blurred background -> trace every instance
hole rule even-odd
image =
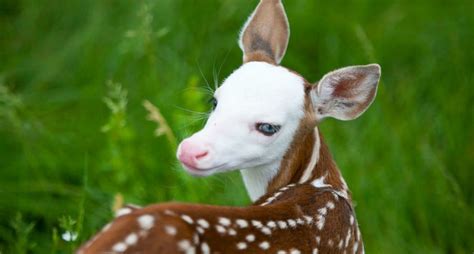
[[[191,177],[182,170],[175,159],[177,142],[201,127],[209,110],[210,90],[241,64],[242,55],[237,45],[238,32],[258,1],[212,0],[100,0],[39,1],[35,0],[0,0],[0,253],[69,253],[112,218],[113,209],[125,202],[143,205],[174,200],[178,201],[240,206],[250,203],[238,172],[199,179]],[[474,249],[474,141],[473,133],[474,1],[388,1],[370,0],[350,1],[292,0],[285,3],[291,26],[291,39],[283,65],[298,71],[310,81],[317,81],[323,74],[338,67],[376,62],[382,66],[382,79],[375,103],[362,117],[350,122],[327,120],[321,124],[322,131],[352,191],[367,253],[472,253]]]

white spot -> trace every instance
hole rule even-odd
[[[267,235],[271,235],[271,231],[270,228],[263,226],[265,227],[263,227],[260,229],[262,233]]]
[[[219,225],[216,225],[215,227],[217,232],[222,233],[222,234],[226,232],[226,230],[223,226]]]
[[[247,248],[247,244],[244,242],[240,242],[236,245],[237,247],[238,248],[236,249],[243,250]]]
[[[253,242],[255,239],[255,235],[251,234],[247,235],[245,239],[249,242]]]
[[[318,209],[318,213],[324,216],[325,215],[327,214],[327,210],[326,207],[325,207]]]
[[[125,208],[120,208],[120,209],[116,211],[115,216],[116,218],[130,213],[132,212],[132,209],[127,207],[123,207]]]
[[[312,254],[318,254],[318,249],[316,248],[314,248]]]
[[[277,250],[277,254],[287,254],[287,252],[283,250],[279,250],[278,252]]]
[[[221,216],[218,220],[219,223],[224,226],[228,226],[232,223],[231,222],[228,218],[222,217]]]
[[[290,254],[301,254],[301,253],[298,249],[294,249],[294,248],[290,250]]]
[[[187,251],[192,247],[190,242],[187,240],[182,240],[178,242],[178,245],[179,249],[183,251]]]
[[[306,216],[303,216],[307,223],[310,224],[312,223],[313,219],[312,217],[308,216],[304,215]]]
[[[198,219],[197,222],[202,228],[209,228],[209,224],[206,220],[202,219]]]
[[[195,245],[199,244],[199,236],[196,234],[194,234],[193,237],[193,242]]]
[[[301,218],[297,218],[296,223],[297,221],[297,224],[303,225],[304,223],[304,222]]]
[[[252,220],[251,222],[253,226],[254,226],[258,228],[262,227],[263,225],[260,221],[256,220]]]
[[[320,244],[320,240],[321,240],[320,236],[316,236],[316,241],[318,245]]]
[[[193,224],[194,221],[193,220],[190,216],[186,215],[181,215],[181,217],[183,220],[189,224]]]
[[[328,245],[329,247],[333,247],[334,243],[332,239],[329,239],[328,241]]]
[[[359,243],[356,241],[354,244],[353,249],[353,253],[357,253],[358,247],[359,247]]]
[[[354,217],[352,214],[350,217],[350,225],[353,225],[354,223]]]
[[[237,233],[234,229],[230,228],[229,230],[228,228],[228,234],[232,236],[236,235]]]
[[[118,252],[122,252],[126,251],[127,247],[128,246],[124,243],[120,242],[116,244],[112,247],[112,250]]]
[[[317,188],[332,187],[331,185],[327,184],[324,183],[325,178],[325,174],[324,176],[322,176],[318,178],[312,182],[312,185]]]
[[[325,222],[325,218],[326,217],[319,215],[318,214],[317,219],[316,225],[319,230],[323,230],[322,229],[324,226]]]
[[[164,211],[164,214],[170,216],[175,216],[176,214],[176,213],[172,211],[167,209],[167,210]]]
[[[267,250],[270,246],[269,242],[265,241],[263,243],[262,241],[259,245],[260,248],[264,250]]]
[[[266,225],[270,228],[275,228],[276,227],[276,223],[273,221],[269,221],[269,223],[268,221]]]
[[[248,222],[245,220],[241,219],[237,219],[236,222],[236,223],[240,228],[244,228],[248,227]]]
[[[210,253],[210,249],[208,244],[204,242],[201,244],[201,250],[202,254],[208,254]]]
[[[165,232],[169,235],[176,235],[177,231],[175,227],[171,226],[165,226]]]
[[[147,230],[151,229],[154,225],[154,217],[150,215],[146,214],[141,216],[137,219],[139,225],[143,230]]]
[[[128,245],[135,245],[137,243],[138,239],[138,238],[137,234],[133,233],[130,234],[126,237],[125,242]]]
[[[338,248],[341,249],[342,249],[343,245],[343,239],[341,239],[338,244]]]
[[[317,130],[315,128],[315,141],[313,145],[313,148],[311,157],[310,161],[308,165],[304,171],[302,176],[299,181],[299,183],[302,183],[308,181],[319,159],[320,149],[320,143],[319,134]]]
[[[345,241],[345,248],[346,248],[348,247],[351,236],[351,229],[349,229],[347,233],[347,235]]]
[[[342,191],[333,191],[339,196],[340,196],[345,199],[348,199],[348,196],[347,191],[343,190],[345,191],[340,192]]]
[[[287,223],[284,221],[277,221],[278,226],[282,229],[286,229],[287,227]]]
[[[292,219],[288,219],[290,220],[287,220],[289,226],[291,227],[295,227],[296,225],[296,221]]]
[[[201,227],[199,226],[195,229],[197,230],[199,234],[204,234],[205,230]]]
[[[331,209],[331,210],[335,208],[334,202],[330,201],[328,201],[326,205],[327,208]]]

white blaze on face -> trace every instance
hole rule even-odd
[[[278,165],[292,140],[301,118],[304,116],[304,79],[282,67],[273,65],[263,62],[250,62],[243,65],[228,77],[215,93],[218,104],[215,110],[210,116],[204,128],[182,142],[178,149],[178,157],[189,172],[196,175],[208,175],[218,171],[225,171],[237,169],[248,169]],[[280,130],[272,136],[265,136],[256,129],[257,123],[268,123],[281,126]]]

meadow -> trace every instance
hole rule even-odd
[[[200,128],[205,120],[212,89],[241,64],[242,54],[236,43],[239,29],[256,5],[258,1],[212,0],[68,0],[0,0],[0,253],[70,253],[112,218],[114,208],[123,203],[147,204],[174,201],[241,206],[251,204],[238,172],[203,178],[194,178],[185,173],[174,157],[178,142]],[[474,99],[474,1],[452,1],[364,0],[356,1],[286,0],[285,4],[291,27],[290,45],[282,64],[299,72],[309,80],[316,82],[324,73],[343,66],[378,62],[382,67],[382,77],[377,97],[370,109],[355,121],[346,122],[327,120],[321,124],[322,132],[352,192],[367,253],[472,253],[474,249],[474,108],[471,103]]]

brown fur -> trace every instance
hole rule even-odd
[[[271,193],[288,184],[298,182],[309,163],[313,150],[313,146],[315,141],[314,130],[317,124],[313,107],[309,94],[310,89],[314,89],[307,82],[305,88],[306,93],[304,107],[305,114],[301,120],[299,126],[292,142],[281,163],[279,173],[272,179],[267,188],[267,192]],[[335,190],[341,191],[345,189],[341,180],[341,175],[337,166],[326,144],[320,131],[318,130],[320,141],[319,159],[308,182],[320,177],[326,175],[325,182],[334,187]]]
[[[166,203],[140,208],[133,207],[128,214],[118,217],[105,229],[78,250],[77,254],[104,253],[163,253],[167,254],[180,253],[275,253],[281,250],[290,253],[293,249],[305,253],[363,253],[362,241],[349,194],[341,195],[348,192],[339,171],[319,130],[320,147],[319,151],[313,151],[317,121],[309,92],[314,88],[307,82],[305,86],[304,117],[300,120],[299,127],[290,145],[281,162],[278,174],[269,182],[266,194],[249,207],[235,207]],[[244,48],[244,62],[253,61],[264,61],[276,65],[284,53],[288,42],[288,23],[280,0],[262,0],[242,36]],[[308,181],[298,184],[304,171],[308,166],[314,152],[319,153],[319,158]],[[342,96],[349,92],[352,84],[343,83],[341,88],[337,88],[334,93]],[[311,184],[313,180],[324,176],[324,187],[316,187]],[[140,220],[144,216],[153,219],[147,228],[140,224]],[[245,221],[248,225],[243,227],[241,221]],[[125,251],[119,250],[127,243]],[[375,96],[375,91],[369,95]],[[248,238],[251,234],[255,238]],[[136,241],[131,241],[136,236]]]
[[[298,182],[305,168],[307,167],[313,152],[313,145],[315,141],[314,130],[316,122],[312,108],[311,101],[307,94],[305,97],[304,109],[305,115],[300,121],[298,128],[288,150],[284,156],[280,165],[279,173],[272,179],[267,188],[267,192],[272,192],[292,182]]]
[[[172,203],[168,203],[146,207],[117,218],[107,230],[101,233],[85,248],[80,249],[77,253],[119,253],[110,251],[115,244],[122,242],[131,234],[137,234],[139,238],[138,242],[128,248],[124,253],[170,253],[186,253],[179,248],[180,241],[187,240],[192,246],[196,246],[193,253],[203,253],[200,247],[204,244],[210,247],[212,253],[275,253],[279,250],[284,250],[288,252],[294,248],[304,253],[312,253],[314,248],[318,248],[319,253],[341,253],[345,251],[350,254],[355,244],[360,246],[361,240],[356,221],[352,220],[353,210],[350,203],[334,194],[330,188],[316,189],[307,183],[296,187],[292,188],[283,193],[278,199],[268,206],[251,206],[243,208]],[[307,223],[304,215],[312,215],[321,208],[326,207],[330,201],[335,205],[332,209],[327,209],[324,226],[319,230],[316,223]],[[137,218],[144,215],[152,215],[155,219],[154,227],[142,235],[140,229],[137,225]],[[285,222],[286,229],[272,228],[270,235],[264,234],[261,229],[273,223]],[[231,219],[231,223],[225,227],[226,233],[219,233],[215,228],[222,217]],[[196,231],[198,219],[204,219],[209,223],[209,227],[201,234]],[[242,228],[236,223],[236,219],[242,219],[249,223],[248,227]],[[192,217],[193,223],[187,223],[181,219],[180,215],[187,215]],[[294,220],[300,219],[306,223],[289,226],[289,219]],[[166,233],[166,228],[171,226],[177,230],[175,236]],[[248,244],[244,251],[236,248],[237,244],[242,242]],[[264,250],[258,245],[265,241],[269,242],[269,248]],[[255,240],[247,242],[246,237],[250,234],[255,235]],[[263,226],[255,226],[254,221],[258,222]],[[343,248],[339,249],[338,245],[342,241]],[[357,253],[361,253],[362,248],[359,246]],[[234,230],[235,234],[229,234],[230,230]],[[165,212],[172,211],[172,215]],[[314,216],[312,220],[317,221]]]

